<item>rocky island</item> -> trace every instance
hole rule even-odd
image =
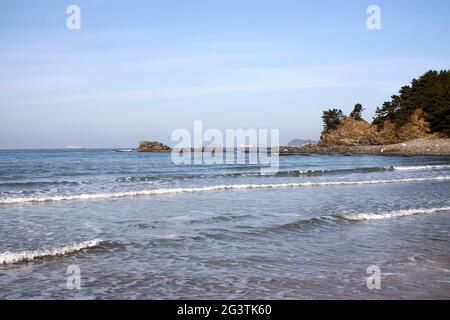
[[[145,141],[145,140],[139,142],[139,147],[137,148],[132,149],[133,152],[170,152],[171,148],[168,146],[157,141]]]

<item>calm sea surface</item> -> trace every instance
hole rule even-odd
[[[275,176],[261,175],[258,165],[173,165],[169,154],[137,153],[119,153],[102,150],[0,150],[0,298],[41,299],[97,298],[152,299],[287,299],[352,298],[375,299],[437,298],[450,300],[450,157],[317,156],[281,156],[279,172]],[[381,289],[367,289],[368,266],[377,266],[380,270]],[[74,270],[80,272],[80,289],[69,289],[71,282]]]

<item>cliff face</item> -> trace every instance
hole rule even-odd
[[[384,121],[383,126],[380,130],[375,126],[363,120],[356,120],[350,117],[343,120],[335,130],[329,130],[322,133],[320,140],[320,145],[331,146],[337,146],[376,145],[393,144],[420,138],[427,138],[436,136],[430,134],[430,128],[429,124],[425,119],[425,115],[422,110],[418,108],[410,117],[409,121],[398,129],[393,122],[388,120]]]
[[[324,145],[357,145],[378,144],[378,140],[375,140],[376,134],[376,128],[370,124],[363,120],[356,120],[350,117],[344,119],[337,127],[335,130],[328,130],[322,133],[320,140],[320,143]]]
[[[420,138],[425,138],[430,136],[430,124],[426,121],[425,117],[425,113],[420,109],[416,109],[416,110],[411,116],[408,123],[404,125],[397,130],[397,135],[400,141],[405,141]]]

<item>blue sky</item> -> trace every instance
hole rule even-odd
[[[321,130],[321,113],[325,108],[340,107],[348,114],[356,102],[363,103],[365,119],[371,120],[374,109],[412,79],[430,69],[448,69],[450,64],[450,1],[355,0],[341,1],[262,1],[229,0],[189,1],[96,1],[42,1],[1,0],[0,9],[0,148],[56,148],[74,144],[89,147],[134,147],[140,139],[154,139],[170,144],[170,133],[177,128],[192,129],[194,120],[202,120],[205,128],[280,128],[281,143],[285,143],[294,138],[318,138]],[[66,25],[66,7],[76,3],[81,9],[81,30],[67,30]],[[366,8],[374,3],[381,8],[381,30],[368,30]]]

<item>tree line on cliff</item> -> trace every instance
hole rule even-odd
[[[323,111],[323,115],[322,116],[324,131],[333,130],[337,128],[337,127],[346,117],[342,110],[337,108],[333,108],[328,110]],[[353,111],[348,115],[356,120],[362,120],[362,112],[364,109],[360,103],[356,103],[354,107]]]
[[[450,136],[450,70],[434,71],[430,70],[417,79],[413,79],[410,85],[403,86],[397,95],[393,95],[389,101],[384,102],[382,106],[376,108],[375,114],[372,124],[376,125],[378,129],[382,129],[386,120],[393,122],[398,129],[408,123],[410,116],[420,107],[425,114],[426,119],[429,123],[431,132],[438,132],[446,134]],[[322,118],[325,132],[335,129],[341,122],[346,117],[340,108],[332,108],[323,112]],[[357,120],[362,120],[361,114],[364,109],[361,104],[357,103],[349,116]]]

